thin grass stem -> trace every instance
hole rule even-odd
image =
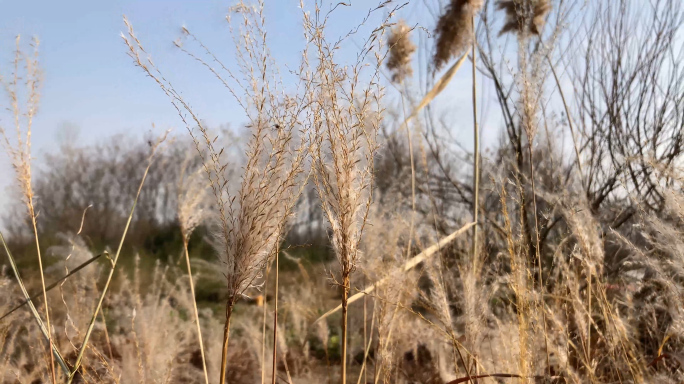
[[[274,308],[273,331],[273,340],[272,371],[272,384],[276,384],[277,357],[277,335],[278,329],[277,325],[278,319],[278,304],[279,282],[279,247],[276,247],[275,254],[275,277],[274,300]]]
[[[188,248],[188,240],[189,240],[185,234],[182,234],[184,251],[185,256],[191,294],[198,339],[202,362],[204,376],[205,380],[205,384],[209,383],[204,349],[204,345],[202,337],[201,328],[198,310],[197,305],[192,272]]]

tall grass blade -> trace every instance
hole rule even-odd
[[[403,125],[406,125],[417,116],[420,111],[424,108],[438,95],[443,91],[465,61],[468,55],[467,51],[461,58],[450,67],[427,94],[423,98],[419,104],[405,120]]]
[[[77,373],[82,361],[84,353],[87,348],[87,344],[93,331],[96,320],[115,271],[117,262],[121,252],[139,198],[147,176],[151,167],[153,158],[157,148],[165,140],[168,131],[153,147],[150,155],[148,158],[148,163],[141,181],[129,215],[116,253],[114,257],[111,261],[112,265],[97,305],[92,316],[72,372],[70,375],[67,383],[71,384]]]
[[[205,380],[205,384],[209,384],[207,368],[206,366],[205,349],[202,336],[199,315],[197,306],[196,297],[191,266],[189,253],[188,246],[188,241],[187,237],[183,233],[183,244],[187,270],[188,271],[189,283],[192,299],[193,308],[198,337],[198,341],[200,350],[203,371]]]
[[[455,239],[470,229],[476,223],[472,222],[465,225],[426,249],[411,259],[406,262],[402,268],[404,272],[409,271],[420,263],[432,256]],[[376,282],[372,285],[352,296],[348,300],[348,304],[349,304],[372,292],[379,286],[387,282],[388,276]],[[343,305],[338,305],[338,306],[330,310],[313,322],[312,324],[315,324],[333,314],[341,309]]]

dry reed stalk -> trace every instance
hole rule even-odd
[[[45,320],[47,328],[48,344],[48,351],[51,379],[52,383],[56,384],[53,354],[49,352],[53,349],[53,343],[52,330],[44,274],[43,264],[37,226],[37,215],[35,211],[34,196],[32,185],[31,160],[31,137],[33,120],[37,111],[40,97],[39,90],[41,80],[38,64],[38,50],[39,42],[37,38],[33,38],[32,46],[34,51],[32,56],[26,56],[20,48],[20,35],[16,35],[15,44],[16,48],[13,63],[13,70],[12,77],[9,83],[0,75],[0,80],[10,101],[10,109],[13,115],[13,121],[17,137],[14,146],[11,142],[4,127],[0,126],[0,135],[3,139],[5,148],[8,154],[27,209],[34,237],[37,255],[44,302]],[[20,98],[18,86],[20,77],[19,70],[20,61],[25,61],[27,97],[25,111],[19,106]],[[22,129],[22,116],[25,120],[25,127]]]
[[[530,370],[528,354],[530,353],[529,336],[531,332],[530,325],[530,320],[529,289],[530,285],[529,276],[529,267],[527,264],[527,259],[523,253],[525,248],[522,244],[524,243],[520,236],[516,239],[509,214],[508,209],[508,195],[505,186],[502,186],[500,194],[502,213],[507,244],[507,250],[510,262],[512,279],[510,286],[515,295],[515,309],[517,316],[519,354],[518,363],[518,371],[521,376],[527,377]]]
[[[363,344],[361,345],[366,345],[368,339],[367,318],[367,301],[368,301],[366,296],[364,296],[363,303]],[[361,379],[361,375],[363,375],[363,379],[365,384],[367,381],[367,372],[364,370],[367,357],[365,353],[364,355],[360,377],[359,375],[359,383]],[[370,326],[371,334],[371,341],[372,339],[372,334],[373,324],[374,318],[372,318],[371,327]],[[367,285],[366,277],[364,275],[364,286]]]
[[[541,35],[545,19],[552,8],[548,0],[500,0],[497,7],[506,13],[506,22],[499,35],[509,32],[517,33],[518,43],[518,65],[520,69],[517,78],[520,96],[518,112],[520,117],[520,123],[527,137],[527,148],[530,170],[532,205],[534,220],[534,254],[538,271],[539,298],[536,303],[537,309],[542,315],[547,370],[550,376],[551,371],[546,312],[544,301],[544,284],[539,232],[540,232],[537,201],[535,162],[532,149],[538,129],[538,121],[539,107],[542,102],[543,85],[545,74],[541,67],[542,59],[549,57],[541,51],[535,52],[531,57],[527,50],[528,43],[531,35]]]
[[[476,52],[477,44],[475,25],[475,17],[485,3],[480,0],[452,0],[447,6],[444,12],[439,18],[435,31],[437,38],[433,63],[435,69],[439,69],[454,56],[460,55],[467,56],[467,49],[471,46],[472,70],[473,136],[473,194],[472,209],[473,223],[471,259],[466,264],[463,269],[466,292],[465,298],[468,317],[473,315],[475,295],[474,291],[481,265],[478,258],[479,199],[480,151],[479,129],[477,118]],[[466,333],[468,338],[474,338],[472,332],[477,328],[475,324],[471,324],[471,319],[467,319]],[[464,361],[464,368],[468,371],[468,367]],[[471,340],[472,344],[477,341]]]
[[[565,111],[573,143],[573,148],[575,152],[576,158],[576,162],[578,167],[580,182],[585,189],[584,172],[583,170],[579,147],[573,126],[572,118],[570,112],[570,110],[560,83],[560,81],[550,57],[551,56],[546,56],[549,67],[551,71],[561,98],[562,103]]]
[[[477,263],[478,241],[478,232],[479,222],[478,218],[479,212],[479,192],[480,170],[480,143],[479,130],[477,116],[477,93],[476,70],[476,38],[472,38],[472,93],[473,115],[473,130],[474,140],[473,155],[474,159],[473,178],[473,221],[475,224],[473,228],[472,251],[473,263]],[[475,16],[473,13],[471,22],[472,30],[472,35],[475,36]]]
[[[152,145],[147,161],[147,165],[143,174],[133,203],[116,253],[111,261],[111,268],[90,321],[71,373],[67,383],[71,384],[79,370],[81,366],[84,354],[87,349],[89,340],[95,325],[98,314],[101,309],[104,299],[106,295],[116,268],[117,263],[123,247],[124,242],[130,226],[135,210],[139,198],[147,176],[152,165],[154,156],[157,150],[166,139],[168,131]]]
[[[179,179],[178,188],[178,203],[177,212],[187,270],[195,320],[205,382],[205,384],[209,384],[208,374],[206,365],[205,350],[202,335],[198,309],[197,305],[193,278],[188,247],[190,237],[197,226],[201,224],[206,214],[206,209],[204,206],[207,197],[207,188],[197,177],[202,175],[198,172],[193,172],[187,181],[184,180],[184,176],[185,166]]]
[[[540,294],[537,309],[542,315],[547,372],[551,374],[550,358],[548,340],[546,311],[543,300],[545,288],[543,276],[543,267],[541,255],[539,216],[537,201],[535,162],[533,155],[533,146],[538,130],[538,110],[541,103],[543,81],[539,77],[541,69],[537,57],[532,57],[532,74],[528,74],[528,58],[526,48],[528,35],[524,33],[518,33],[519,46],[518,53],[520,62],[522,87],[521,96],[522,109],[521,114],[522,124],[527,137],[527,144],[530,172],[535,239],[535,255],[538,271],[539,290]],[[539,24],[538,12],[548,13],[550,6],[546,0],[538,0],[534,6],[533,12],[534,16],[530,23],[531,33],[540,34],[543,25]]]
[[[537,305],[537,310],[542,312],[546,360],[546,367],[549,373],[551,369],[548,340],[546,312],[543,301],[545,287],[543,277],[543,266],[541,257],[538,216],[538,212],[535,181],[535,170],[532,146],[535,138],[537,129],[536,124],[536,110],[538,99],[532,99],[532,93],[530,81],[527,80],[527,71],[526,66],[525,53],[518,53],[522,57],[523,69],[523,93],[522,97],[523,111],[523,124],[527,137],[527,145],[530,168],[531,189],[532,195],[532,202],[534,221],[535,245],[535,258],[537,263],[538,273],[539,289],[540,293]],[[521,48],[518,52],[523,52]]]
[[[480,139],[477,110],[477,82],[476,78],[477,70],[476,66],[477,60],[476,50],[477,46],[477,42],[475,26],[475,14],[471,14],[472,42],[471,52],[472,66],[472,94],[473,116],[473,156],[474,160],[473,169],[473,221],[475,224],[473,228],[472,249],[471,254],[472,259],[462,275],[464,287],[464,298],[466,302],[466,340],[469,341],[468,347],[474,348],[477,342],[477,337],[479,325],[479,318],[471,318],[476,315],[477,310],[475,309],[478,296],[475,292],[478,288],[477,280],[481,277],[482,262],[479,257],[479,247],[478,231],[479,227],[480,173],[481,162],[480,151]],[[478,369],[477,358],[474,354],[471,359],[475,365],[476,371]],[[477,384],[478,380],[471,380],[472,383]]]
[[[411,30],[402,19],[390,31],[387,44],[388,45],[389,55],[386,65],[392,74],[392,81],[398,83],[399,87],[403,87],[405,77],[410,76],[413,72],[411,66],[412,55],[416,49],[410,38]],[[411,171],[411,225],[406,248],[406,258],[410,257],[412,245],[416,206],[416,177],[414,155],[412,135],[410,127],[407,122],[405,125],[408,143]],[[406,119],[406,115],[404,90],[400,90],[403,117]],[[364,296],[364,328],[365,326],[365,316],[366,300]],[[364,341],[365,339],[365,327],[364,329]]]
[[[267,317],[268,303],[267,299],[268,293],[268,281],[270,272],[272,265],[270,261],[266,268],[264,280],[265,281],[264,288],[262,306],[263,304],[262,319],[262,328],[261,363],[261,384],[265,384],[265,368],[266,370],[265,362],[266,340]]]
[[[272,384],[276,383],[277,356],[278,336],[278,300],[279,278],[279,248],[280,247],[276,246],[275,253],[275,274],[274,303],[273,336],[273,341],[272,370]],[[288,373],[287,373],[289,378],[289,371]]]
[[[189,255],[188,246],[188,242],[189,240],[187,236],[183,235],[182,236],[183,247],[189,281],[190,291],[192,299],[193,305],[194,317],[194,321],[196,324],[198,341],[201,355],[202,365],[205,381],[208,384],[208,375],[206,365],[206,361],[204,349],[204,345],[201,332],[201,328],[198,310],[196,301],[195,296],[195,292]]]
[[[541,256],[539,231],[538,214],[539,214],[537,206],[535,182],[535,171],[534,162],[532,154],[532,145],[531,141],[534,140],[528,136],[528,152],[530,160],[530,173],[533,203],[535,231],[535,255],[538,266],[538,274],[540,295],[539,296],[538,310],[542,312],[544,335],[547,371],[550,373],[551,368],[548,341],[547,323],[546,312],[543,301],[545,288],[543,276],[543,268]],[[591,301],[589,301],[589,308],[591,305]],[[589,286],[591,292],[591,283]]]

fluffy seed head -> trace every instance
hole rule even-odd
[[[436,48],[433,60],[436,69],[440,68],[453,57],[460,55],[465,51],[472,40],[473,36],[472,29],[472,19],[475,13],[479,11],[483,5],[483,0],[451,0],[441,17],[439,19],[435,31],[437,38]]]
[[[529,33],[535,35],[540,35],[545,23],[546,17],[552,8],[549,0],[500,0],[497,5],[497,8],[504,11],[506,15],[506,21],[500,32],[500,35],[510,32],[516,32],[520,34],[524,34]]]
[[[413,71],[411,65],[411,57],[417,48],[410,39],[411,28],[402,19],[391,29],[391,33],[388,39],[389,57],[386,66],[392,73],[392,81],[399,83],[405,78],[412,75]]]

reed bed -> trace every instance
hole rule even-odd
[[[0,137],[11,160],[22,204],[6,216],[8,230],[0,235],[4,259],[0,267],[0,382],[7,383],[503,383],[677,383],[684,380],[684,288],[682,126],[681,3],[663,0],[646,9],[629,0],[591,4],[572,1],[526,0],[449,0],[437,7],[380,1],[340,34],[336,16],[350,4],[301,3],[301,36],[297,66],[284,67],[269,46],[268,3],[241,1],[231,7],[225,21],[234,45],[228,54],[209,47],[187,26],[174,44],[182,57],[213,76],[243,113],[243,131],[217,131],[174,85],[178,73],[167,74],[126,17],[122,40],[133,63],[170,101],[187,133],[150,138],[147,145],[74,148],[53,155],[37,174],[31,152],[32,123],[38,108],[41,81],[36,39],[27,55],[19,38],[8,76],[0,66],[8,119],[0,120]],[[437,107],[462,108],[446,97],[466,76],[470,82],[472,119],[444,121]],[[413,24],[408,10],[419,6],[433,12],[434,26]],[[493,93],[503,128],[495,127],[482,112]],[[473,146],[451,138],[462,123],[473,128]],[[481,150],[480,135],[501,135],[498,143]],[[473,64],[469,73],[456,76],[466,59]],[[416,41],[433,30],[430,48]],[[626,43],[634,31],[642,45]]]

